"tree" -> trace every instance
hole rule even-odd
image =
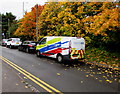
[[[24,36],[25,39],[32,40],[36,40],[36,4],[35,6],[31,8],[31,12],[27,12],[22,19],[19,20],[18,24],[18,28],[14,34],[15,35],[19,36],[23,38]],[[45,6],[38,5],[38,15],[40,15],[44,7]]]
[[[93,42],[92,40],[97,39],[100,39],[102,43],[108,36],[106,38],[106,31],[108,32],[110,28],[110,27],[105,26],[106,23],[114,24],[113,29],[117,30],[118,29],[117,25],[118,26],[117,22],[118,16],[115,14],[118,14],[118,9],[116,9],[116,4],[118,3],[106,2],[86,2],[88,3],[82,2],[49,2],[45,5],[44,9],[39,17],[39,27],[40,37],[47,36],[45,35],[54,36],[52,35],[61,36],[59,35],[66,36],[75,36],[84,37],[86,41],[87,44]],[[107,15],[108,16],[110,16],[108,21]],[[96,45],[98,42],[95,42],[96,40],[94,41]],[[112,22],[112,23],[109,22],[113,21]],[[102,33],[97,33],[100,32]],[[116,15],[116,19],[115,17]],[[104,38],[103,36],[104,34]],[[112,16],[113,15],[115,16]],[[96,36],[97,35],[99,36]]]
[[[96,15],[90,16],[87,18],[83,19],[83,22],[87,24],[84,25],[84,27],[86,31],[87,32],[94,35],[92,38],[92,40],[96,41],[96,44],[99,45],[100,45],[100,43],[101,41],[101,46],[103,46],[102,44],[107,44],[105,45],[116,43],[117,45],[120,44],[120,37],[119,39],[120,33],[119,31],[120,27],[119,29],[120,21],[119,23],[120,14],[119,16],[120,10],[117,6],[116,8],[117,3],[112,3],[108,2],[110,3],[103,3],[100,9],[101,10],[102,10],[101,12]],[[99,44],[97,44],[98,42]]]
[[[75,14],[77,11],[76,7],[77,8],[80,5],[82,4],[80,3],[73,2],[75,3],[67,2],[49,2],[45,5],[44,9],[41,14],[39,18],[39,27],[41,38],[42,36],[51,35],[49,36],[53,35],[60,36],[58,35],[67,36],[77,36],[78,32],[80,32],[80,28],[81,30],[82,28],[81,29],[82,25],[80,22],[79,18],[77,18]]]
[[[9,29],[11,26],[11,25],[14,21],[16,17],[10,12],[11,13],[8,13],[4,14],[6,15],[2,14],[2,34],[3,32],[5,36],[2,38],[6,38],[10,37],[9,34]]]
[[[55,34],[54,31],[56,31],[55,25],[56,26],[58,24],[57,19],[57,15],[60,10],[60,8],[57,3],[58,2],[49,2],[45,5],[44,9],[39,17],[38,24],[39,28],[38,26],[40,35],[39,38],[40,38],[44,36],[49,35]]]
[[[16,20],[14,20],[11,24],[10,28],[9,26],[9,31],[10,37],[18,37],[14,35],[14,34],[18,27],[18,23],[17,25],[18,21]]]

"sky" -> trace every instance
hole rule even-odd
[[[0,0],[0,13],[2,14],[6,14],[7,11],[8,13],[11,12],[15,17],[16,15],[16,19],[19,19],[23,17],[23,8],[24,10],[25,11],[30,12],[32,7],[33,7],[37,4],[42,5],[46,4],[44,3],[48,1],[46,0]],[[24,4],[24,9],[23,7]]]
[[[32,7],[34,7],[36,4],[43,5],[46,3],[44,2],[50,1],[52,0],[0,0],[0,13],[2,14],[6,14],[7,11],[8,13],[11,12],[15,17],[16,15],[16,19],[19,19],[23,17],[23,8],[25,13],[25,11],[30,12]],[[112,0],[115,1],[120,1],[120,0]],[[24,3],[24,9],[23,6],[23,1]],[[95,1],[100,1],[98,0],[97,0]],[[85,0],[81,0],[83,1]]]

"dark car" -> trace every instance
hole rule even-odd
[[[38,42],[34,41],[26,41],[22,42],[18,47],[19,52],[20,51],[24,51],[28,53],[33,52],[34,53],[35,52],[35,48]]]

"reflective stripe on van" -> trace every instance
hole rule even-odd
[[[71,52],[70,56],[72,60],[73,59],[79,59],[84,58],[84,50],[78,50],[72,49]]]

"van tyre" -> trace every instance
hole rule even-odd
[[[58,63],[62,63],[64,60],[62,55],[58,55],[57,57],[57,61]]]
[[[39,51],[36,51],[36,55],[37,57],[41,57],[41,55]]]

